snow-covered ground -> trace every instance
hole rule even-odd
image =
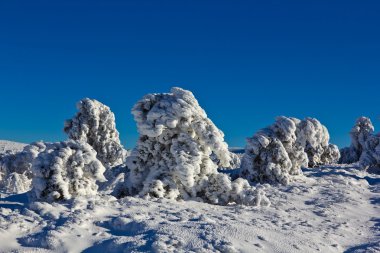
[[[40,202],[28,203],[27,193],[14,195],[0,194],[0,252],[173,252],[380,252],[380,175],[360,171],[349,165],[341,165],[334,167],[323,167],[304,170],[304,176],[299,176],[296,181],[286,186],[268,186],[266,192],[272,203],[270,207],[255,207],[238,205],[220,206],[192,201],[148,200],[131,197],[118,199],[100,192],[99,196],[88,198],[79,198],[63,204]],[[0,141],[0,152],[9,149],[18,149],[24,145]]]

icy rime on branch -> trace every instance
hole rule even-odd
[[[217,204],[225,204],[232,202],[257,205],[269,203],[261,190],[252,188],[246,180],[240,179],[233,181],[225,174],[218,173],[217,166],[210,157],[213,153],[220,166],[228,168],[236,161],[236,157],[232,157],[224,140],[224,135],[207,116],[191,92],[178,88],[172,88],[171,93],[157,94],[148,94],[135,104],[132,110],[140,135],[137,146],[127,160],[128,174],[126,178],[124,188],[125,194],[136,194],[153,197],[175,199],[200,199],[207,202]]]
[[[51,201],[58,200],[67,200],[77,196],[88,196],[96,194],[98,187],[95,181],[106,181],[103,175],[105,168],[97,158],[94,149],[88,144],[70,140],[70,141],[51,143],[36,143],[40,148],[40,152],[32,165],[33,178],[32,183],[33,188],[30,195],[32,199]]]
[[[70,139],[85,142],[91,145],[96,150],[98,159],[106,166],[113,166],[123,162],[123,148],[120,142],[119,133],[116,128],[115,117],[108,106],[105,105],[94,99],[85,98],[77,103],[77,109],[80,111],[71,119],[66,121],[65,124],[64,130],[68,135]]]
[[[303,120],[281,116],[277,118],[274,124],[257,132],[252,138],[248,138],[245,153],[242,159],[242,163],[241,176],[252,182],[276,182],[286,184],[291,180],[292,175],[302,174],[301,167],[312,167],[323,164],[329,164],[337,162],[339,158],[339,151],[336,145],[329,144],[329,135],[327,129],[318,120],[311,118],[307,118]]]

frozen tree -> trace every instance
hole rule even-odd
[[[380,134],[374,134],[374,128],[370,119],[365,117],[361,117],[357,119],[355,124],[351,131],[350,130],[351,143],[350,147],[345,148],[341,150],[342,156],[340,163],[354,163],[358,162],[359,165],[365,169],[367,169],[370,167],[378,167],[380,164]]]
[[[370,167],[379,167],[380,165],[380,135],[378,135],[372,134],[368,135],[364,143],[363,151],[360,157],[359,161],[359,165],[366,170]]]
[[[124,190],[125,194],[132,195],[136,194],[160,198],[179,199],[198,199],[215,204],[224,204],[232,202],[256,205],[264,205],[269,203],[261,190],[250,187],[247,181],[242,179],[233,181],[225,174],[219,174],[217,170],[218,166],[229,168],[234,162],[235,156],[228,151],[228,147],[224,140],[224,135],[207,116],[191,92],[178,88],[172,88],[171,93],[157,94],[148,94],[135,104],[132,110],[140,135],[137,146],[127,159],[128,174],[125,180]],[[214,153],[216,164],[210,157]]]
[[[298,120],[281,116],[277,118],[274,124],[257,132],[252,138],[248,138],[245,153],[242,159],[242,163],[241,176],[252,182],[256,181],[261,182],[278,182],[286,185],[290,180],[292,175],[296,175],[301,173],[301,166],[307,166],[307,157],[302,148],[297,141],[296,133]]]
[[[43,149],[33,162],[32,167],[33,176],[32,183],[33,188],[30,195],[32,199],[51,201],[58,200],[67,200],[77,196],[81,196],[96,195],[98,187],[96,183],[98,181],[103,182],[105,179],[103,175],[105,168],[97,158],[95,150],[87,143],[70,140],[70,141],[51,143],[44,143],[40,142],[39,144]]]
[[[333,164],[338,162],[341,154],[340,155],[340,151],[337,145],[331,144],[330,144],[326,147],[325,147],[324,151],[321,156],[320,159],[320,164],[324,165]]]
[[[43,148],[40,143],[36,142],[31,144],[24,147],[22,151],[17,153],[9,152],[5,154],[0,155],[0,187],[4,189],[6,192],[15,193],[19,193],[24,192],[30,189],[31,183],[32,173],[31,169],[33,160],[36,158]]]
[[[308,158],[308,167],[314,167],[325,164],[330,164],[338,162],[340,155],[339,151],[337,146],[329,143],[330,136],[326,127],[320,123],[317,119],[313,118],[306,118],[298,123],[297,128],[297,138],[301,145],[304,149],[307,154]]]
[[[354,127],[350,131],[351,142],[351,146],[341,149],[341,157],[340,162],[349,164],[351,163],[358,162],[363,152],[366,147],[366,143],[369,138],[373,135],[374,131],[374,127],[370,119],[366,117],[361,117],[356,120]]]
[[[293,175],[302,174],[301,167],[314,166],[324,164],[329,164],[335,162],[339,159],[339,151],[337,146],[328,143],[329,137],[327,130],[318,120],[310,118],[303,120],[281,116],[276,118],[275,123],[257,132],[252,138],[248,138],[245,153],[242,159],[241,171],[240,175],[252,182],[266,182],[286,184],[291,180]]]
[[[116,128],[115,117],[108,106],[105,105],[94,99],[85,98],[77,103],[77,109],[80,111],[71,119],[66,121],[65,124],[64,130],[68,135],[70,139],[85,142],[91,145],[97,153],[98,159],[106,166],[112,166],[117,165],[123,162],[124,150],[120,142],[119,133]]]

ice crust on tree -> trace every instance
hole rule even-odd
[[[98,159],[106,166],[113,166],[123,163],[124,151],[119,138],[119,133],[116,128],[115,120],[115,116],[108,106],[105,105],[94,99],[85,98],[77,103],[77,108],[79,112],[70,120],[66,120],[64,130],[70,139],[88,143],[96,150]]]
[[[171,93],[149,94],[136,103],[132,110],[140,135],[136,148],[126,160],[128,171],[124,187],[125,194],[147,196],[159,198],[180,199],[197,199],[215,204],[226,204],[232,202],[255,205],[268,205],[269,203],[262,190],[252,188],[246,180],[239,179],[232,182],[228,175],[217,173],[218,165],[227,168],[237,162],[235,157],[228,151],[228,146],[224,140],[224,135],[207,116],[191,92],[180,88],[172,88]],[[215,163],[211,158],[214,153]]]
[[[312,167],[323,164],[329,164],[337,162],[339,158],[339,151],[336,145],[329,144],[329,135],[326,127],[321,124],[318,120],[312,118],[308,118],[301,120],[294,118],[279,116],[273,124],[257,132],[252,138],[248,138],[244,156],[243,155],[240,175],[252,182],[266,182],[288,184],[291,180],[293,175],[297,175],[302,174],[301,167]]]
[[[45,143],[41,142],[37,143],[42,149],[35,160],[33,161],[32,168],[33,177],[32,182],[33,187],[30,196],[32,200],[42,200],[46,201],[67,200],[77,196],[89,196],[97,194],[97,181],[102,182],[106,180],[103,175],[105,168],[97,158],[97,152],[87,143],[70,140],[69,141],[53,143]]]
[[[353,127],[350,132],[351,142],[350,147],[343,148],[341,151],[341,157],[340,162],[348,164],[358,162],[360,159],[366,147],[367,140],[373,135],[374,131],[374,127],[370,119],[366,117],[359,117],[356,121]]]

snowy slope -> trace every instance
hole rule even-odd
[[[21,151],[26,144],[15,142],[3,140],[0,140],[0,153],[3,153],[7,151],[8,150]]]
[[[269,207],[219,206],[191,201],[178,202],[166,200],[152,201],[130,197],[118,200],[106,194],[89,199],[80,199],[63,204],[36,202],[32,204],[28,203],[26,194],[0,196],[0,252],[16,251],[21,252],[189,252],[380,252],[380,175],[359,171],[351,166],[338,166],[303,170],[305,175],[300,177],[296,181],[287,186],[268,187],[267,194],[273,204]]]

